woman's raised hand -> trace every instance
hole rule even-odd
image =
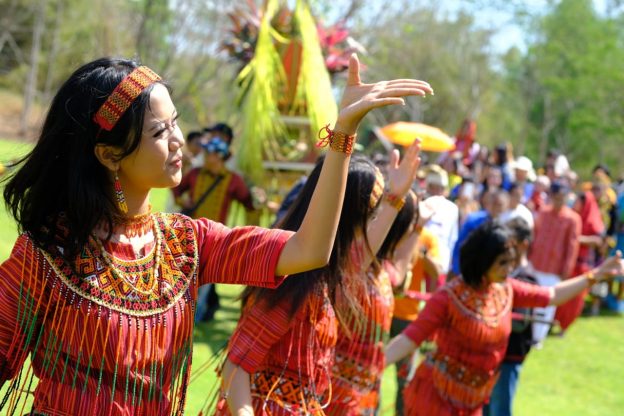
[[[347,84],[341,100],[338,118],[336,123],[335,130],[350,135],[355,133],[360,122],[369,111],[375,108],[384,106],[398,104],[405,105],[402,97],[416,95],[425,97],[427,93],[433,95],[433,90],[427,82],[411,79],[399,79],[368,84],[362,83],[360,77],[360,65],[356,54],[352,54],[349,61],[348,76]]]
[[[420,164],[420,140],[416,139],[407,149],[402,159],[399,164],[399,154],[398,150],[394,149],[390,152],[390,160],[387,169],[387,176],[388,180],[387,187],[391,194],[401,197],[405,195],[410,189],[416,177],[417,170]]]
[[[615,277],[624,275],[624,262],[622,259],[622,253],[618,250],[615,255],[612,256],[607,259],[596,269],[595,273],[599,280],[607,280]]]

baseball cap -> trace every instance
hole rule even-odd
[[[440,167],[436,165],[431,165],[426,168],[426,174],[425,181],[427,185],[434,185],[441,186],[446,188],[448,185],[448,176],[447,172]]]
[[[229,140],[226,142],[230,143],[232,141],[233,137],[233,131],[231,127],[227,124],[225,123],[216,123],[216,124],[212,126],[207,128],[206,131],[213,133],[221,133],[226,136]]]
[[[552,194],[565,193],[569,191],[569,187],[566,183],[562,181],[556,180],[551,183],[550,187],[550,191]]]

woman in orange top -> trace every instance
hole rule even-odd
[[[332,388],[332,373],[338,329],[337,315],[342,314],[342,322],[352,316],[351,307],[361,313],[360,299],[350,289],[363,287],[363,276],[374,257],[372,253],[380,246],[397,212],[390,195],[403,195],[409,187],[416,170],[418,145],[409,149],[399,170],[393,168],[388,191],[383,198],[383,179],[373,164],[365,157],[357,155],[352,158],[347,181],[347,195],[329,265],[290,279],[276,290],[248,288],[243,295],[244,305],[242,316],[226,350],[227,355],[222,372],[222,397],[217,409],[219,415],[236,414],[247,409],[255,414],[286,415],[299,414],[323,415],[325,411],[330,412],[337,399]],[[297,229],[310,208],[308,204],[320,171],[321,161],[311,173],[299,196],[278,226],[291,230]],[[374,214],[378,219],[373,223],[369,222]],[[365,326],[350,335],[358,335]],[[368,325],[367,320],[361,319],[362,325]]]

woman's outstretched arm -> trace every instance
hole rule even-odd
[[[593,283],[607,280],[616,276],[620,276],[624,274],[624,265],[622,259],[622,254],[618,251],[615,255],[604,261],[599,267],[588,273],[564,281],[554,286],[554,293],[550,303],[552,305],[560,305],[577,295]]]
[[[393,364],[410,355],[415,350],[417,346],[410,338],[403,334],[399,334],[399,335],[392,339],[386,347],[385,351],[386,363],[385,361],[386,366]]]
[[[306,215],[300,228],[286,243],[281,253],[276,270],[277,275],[293,274],[321,267],[327,264],[330,256],[338,225],[344,197],[349,161],[349,155],[329,149],[327,153],[316,188],[314,192]],[[402,97],[414,95],[423,96],[434,93],[427,82],[409,79],[403,79],[367,84],[361,83],[359,71],[359,62],[354,53],[350,59],[347,85],[342,98],[338,118],[333,130],[348,135],[354,135],[360,122],[365,115],[374,108],[396,104],[405,104]]]

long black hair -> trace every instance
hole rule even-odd
[[[84,65],[75,71],[61,87],[53,99],[43,125],[38,142],[30,153],[16,163],[20,168],[8,178],[4,192],[5,205],[17,222],[21,232],[27,233],[40,246],[45,247],[52,242],[63,248],[64,257],[71,258],[87,243],[90,234],[97,225],[103,221],[112,229],[113,221],[122,215],[115,202],[110,174],[95,156],[95,146],[101,144],[115,147],[120,160],[131,153],[139,146],[145,112],[149,105],[149,98],[153,85],[145,89],[134,101],[110,132],[102,129],[93,121],[93,116],[119,83],[133,70],[139,66],[138,62],[122,59],[102,58]]]
[[[504,253],[512,251],[511,240],[512,235],[509,229],[497,221],[488,220],[477,228],[469,235],[461,246],[460,251],[460,269],[462,277],[465,283],[474,288],[478,288],[482,286],[485,281],[485,276],[487,272],[493,265],[497,257]]]
[[[406,201],[404,205],[397,215],[382,245],[377,253],[377,258],[380,260],[386,259],[391,257],[400,241],[408,231],[411,225],[418,221],[419,214],[417,208],[417,204],[414,198],[414,194],[410,191],[406,196]]]
[[[380,201],[371,206],[371,194],[375,185],[378,170],[368,158],[360,155],[353,155],[350,162],[344,201],[336,236],[328,265],[324,267],[291,276],[276,289],[268,289],[247,287],[242,295],[244,305],[251,296],[257,301],[266,301],[271,307],[277,305],[282,299],[291,299],[291,305],[290,313],[293,315],[311,292],[324,283],[328,284],[330,295],[333,300],[337,286],[342,283],[342,277],[348,270],[349,266],[350,252],[357,233],[361,232],[365,241],[365,248],[371,251],[366,236],[368,221]],[[324,159],[320,159],[309,176],[303,188],[283,219],[275,227],[295,231],[299,229],[309,206],[310,201],[317,184]]]

